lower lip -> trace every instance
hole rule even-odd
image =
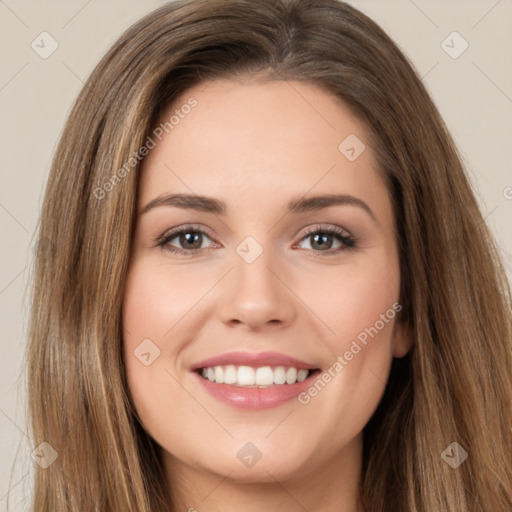
[[[253,410],[266,409],[278,406],[293,399],[311,385],[318,372],[315,372],[303,381],[292,384],[275,385],[270,387],[260,388],[254,388],[215,383],[194,372],[202,385],[212,396],[221,401],[237,408]]]

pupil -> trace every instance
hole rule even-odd
[[[325,245],[329,245],[328,249],[333,244],[329,244],[325,239],[329,239],[331,235],[325,234],[322,235],[316,234],[312,237],[314,238],[314,242],[313,246],[318,243],[319,247],[325,247]]]
[[[187,233],[182,234],[182,240],[179,242],[182,242],[182,245],[186,245],[183,242],[184,239],[189,245],[192,244],[192,245],[199,240],[200,240],[201,235],[202,234],[198,233],[191,234],[191,232]],[[202,243],[199,243],[198,247],[191,247],[194,248],[200,248],[201,244]]]

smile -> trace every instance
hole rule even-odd
[[[241,366],[229,365],[224,366],[218,365],[203,368],[198,370],[202,377],[218,384],[226,384],[240,387],[265,388],[273,386],[291,385],[306,380],[314,370],[302,369],[291,367],[278,366],[274,367],[268,366],[254,367],[242,365]]]
[[[267,352],[255,353],[244,351],[236,351],[213,357],[194,364],[190,369],[197,380],[201,389],[218,401],[233,407],[249,410],[256,410],[272,408],[293,400],[302,392],[310,386],[313,380],[321,371],[315,364],[300,360],[285,354],[274,352]]]

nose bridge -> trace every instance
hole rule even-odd
[[[282,281],[286,282],[286,276],[280,276],[284,267],[283,262],[279,260],[278,251],[269,246],[271,237],[265,237],[261,244],[254,236],[247,236],[235,248],[233,256],[233,269],[228,278],[228,291],[222,295],[220,312],[223,322],[244,323],[254,328],[270,322],[283,324],[291,321],[294,315],[293,297]]]
[[[265,246],[261,245],[254,237],[249,236],[240,243],[236,248],[235,268],[234,271],[238,284],[244,291],[253,294],[269,294],[269,297],[277,295],[277,291],[272,289],[276,286],[276,279],[270,270],[273,267],[279,266],[276,260],[275,251],[269,246],[268,237],[265,242]]]

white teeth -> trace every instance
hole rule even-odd
[[[280,385],[284,384],[286,381],[286,371],[284,367],[283,366],[279,366],[274,369],[274,383]]]
[[[263,385],[268,386],[273,384],[273,373],[272,368],[270,366],[257,368],[255,375],[255,385]]]
[[[255,373],[253,368],[248,366],[241,366],[238,368],[237,379],[237,384],[241,386],[250,386],[255,384]],[[215,368],[221,368],[220,366]]]
[[[218,383],[223,383],[224,381],[224,372],[222,368],[218,366],[216,367],[214,367],[214,371],[215,381]]]
[[[300,382],[304,381],[307,378],[308,374],[308,370],[303,369],[299,369],[297,373],[297,381]]]
[[[236,383],[237,379],[237,371],[235,366],[233,365],[229,365],[225,367],[224,372],[224,383],[228,384],[232,384]]]
[[[215,366],[202,369],[201,374],[204,378],[217,383],[231,384],[243,387],[268,387],[274,385],[292,384],[304,381],[308,376],[310,372],[306,369],[302,369],[298,370],[292,367],[285,368],[284,366],[270,367],[272,366],[257,367],[228,365],[226,366]]]
[[[297,378],[297,370],[294,368],[288,368],[288,369],[286,372],[286,380],[287,384],[292,384],[296,382]]]

